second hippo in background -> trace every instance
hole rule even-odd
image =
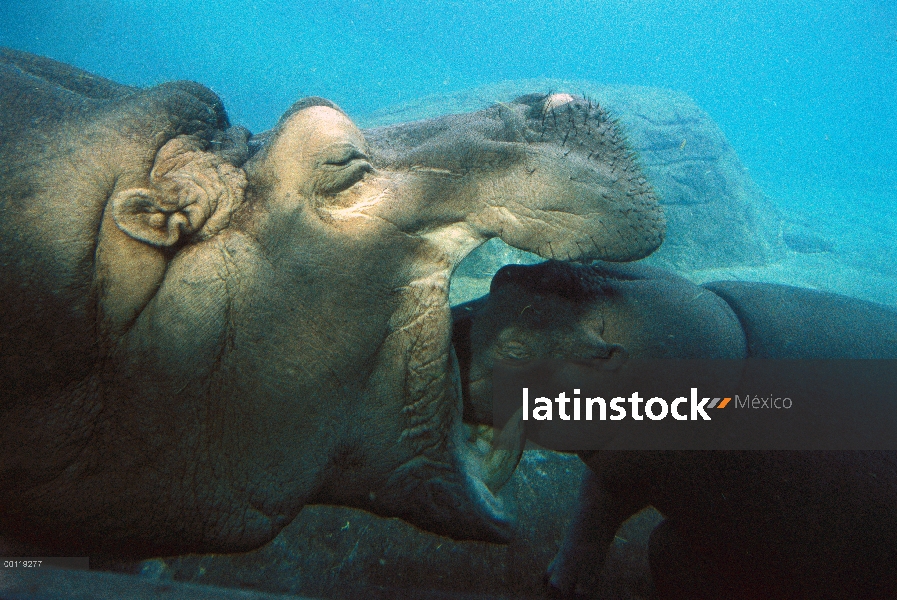
[[[897,459],[894,452],[599,451],[579,453],[592,472],[583,483],[578,510],[561,548],[546,574],[550,586],[566,595],[587,594],[595,588],[614,536],[624,521],[650,504],[666,517],[651,536],[649,553],[653,580],[659,598],[813,598],[880,598],[897,596]],[[613,266],[602,263],[585,266],[549,262],[533,266],[507,266],[495,275],[489,296],[455,308],[454,343],[462,370],[467,420],[489,423],[492,407],[491,371],[496,360],[533,358],[610,359],[621,353],[634,358],[750,358],[805,359],[844,358],[897,359],[897,309],[842,296],[788,286],[745,282],[719,282],[698,286],[667,272],[639,265]]]

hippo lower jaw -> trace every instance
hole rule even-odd
[[[458,417],[451,426],[442,458],[419,456],[396,469],[381,491],[372,499],[374,512],[400,518],[428,531],[460,540],[472,540],[496,543],[509,543],[513,537],[516,521],[507,503],[499,496],[500,490],[512,475],[521,457],[524,445],[520,415],[512,419],[490,449],[484,449],[469,440],[469,431],[460,418],[461,405],[459,396]],[[395,506],[405,507],[397,514]]]
[[[498,495],[503,487],[511,477],[521,458],[525,440],[522,424],[522,412],[512,417],[490,449],[484,452],[476,445],[467,439],[462,439],[457,446],[457,456],[462,465],[461,472],[465,478],[463,489],[468,497],[458,500],[470,502],[469,513],[474,521],[471,527],[477,539],[498,543],[509,543],[516,523],[505,502]],[[455,428],[455,434],[466,435],[468,431],[466,426],[460,425]]]
[[[387,476],[385,483],[365,499],[363,508],[387,517],[398,517],[428,531],[456,539],[508,543],[516,523],[505,503],[498,495],[501,488],[510,478],[520,459],[525,441],[520,420],[513,421],[491,446],[474,442],[463,420],[463,404],[459,366],[451,341],[451,315],[448,297],[451,261],[434,272],[415,279],[405,290],[394,328],[386,343],[413,350],[404,352],[404,362],[399,369],[405,373],[400,387],[404,390],[403,429],[398,442],[407,449],[406,459]],[[479,240],[459,234],[453,237],[458,246],[446,243],[459,261]]]

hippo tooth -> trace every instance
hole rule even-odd
[[[505,485],[512,475],[521,457],[525,440],[525,433],[522,420],[522,409],[518,409],[494,441],[492,451],[483,458],[484,475],[483,481],[494,495]]]

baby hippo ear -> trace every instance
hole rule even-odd
[[[198,240],[210,237],[227,226],[237,208],[243,203],[246,181],[244,172],[215,154],[203,150],[205,143],[200,139],[190,136],[178,136],[165,144],[158,152],[150,176],[151,188],[130,188],[114,193],[110,201],[113,218],[119,228],[132,237],[157,247],[170,247],[186,239]]]

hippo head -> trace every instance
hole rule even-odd
[[[0,515],[0,532],[52,549],[135,556],[244,551],[269,542],[308,503],[342,504],[402,518],[427,530],[461,539],[506,541],[512,524],[492,490],[508,477],[515,462],[489,460],[465,439],[448,299],[450,276],[464,256],[491,236],[549,258],[630,260],[653,252],[662,239],[663,220],[652,190],[638,172],[613,123],[593,104],[567,96],[532,96],[470,114],[362,132],[333,104],[313,97],[296,104],[270,133],[249,142],[255,152],[248,160],[244,133],[230,129],[217,98],[194,84],[171,84],[150,90],[81,88],[76,108],[53,109],[71,99],[75,78],[19,66],[8,77],[9,85],[43,94],[31,109],[52,114],[37,131],[21,126],[18,111],[18,142],[5,150],[2,239],[2,293],[19,315],[0,317],[4,339],[3,376],[18,383],[4,395],[0,502],[15,508]]]
[[[491,424],[493,403],[492,376],[496,360],[552,358],[576,361],[589,367],[613,370],[616,375],[638,379],[638,368],[652,366],[650,361],[658,359],[739,359],[745,356],[745,339],[738,318],[721,298],[673,273],[641,264],[614,265],[599,261],[587,265],[548,261],[534,266],[508,265],[498,271],[491,282],[490,295],[454,308],[453,340],[459,359],[464,393],[465,419],[476,423]],[[648,359],[637,368],[631,359]]]

